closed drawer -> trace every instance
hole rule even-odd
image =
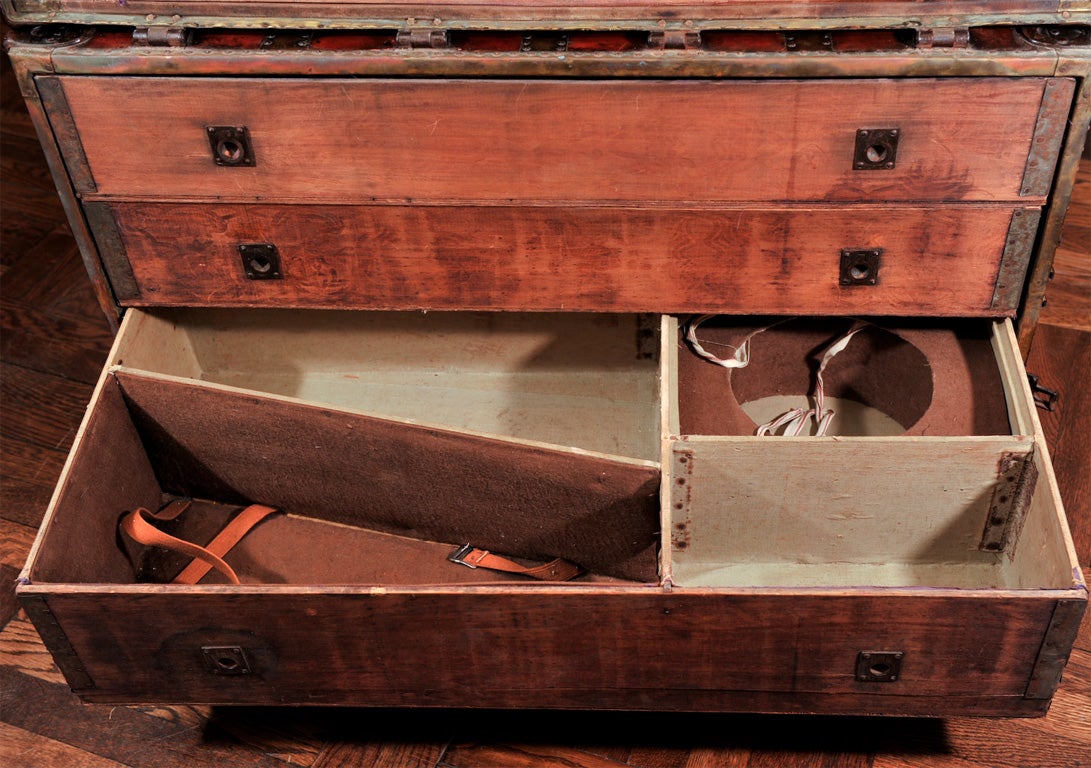
[[[663,81],[240,79],[66,76],[37,78],[52,121],[74,128],[67,151],[79,193],[92,197],[363,202],[378,201],[459,201],[498,205],[529,202],[928,201],[1039,200],[1046,194],[1053,162],[1035,171],[1046,178],[1023,183],[1029,166],[1056,155],[1061,132],[1045,130],[1067,113],[1074,81],[1060,78],[982,78],[777,81]],[[230,166],[216,165],[208,128],[246,127],[254,162]],[[858,130],[897,130],[897,152],[863,142],[862,152],[876,161],[878,170],[860,170],[855,164]],[[229,156],[240,148],[231,143],[223,151]]]
[[[682,358],[676,319],[629,316],[187,311],[129,311],[18,593],[73,686],[88,700],[458,706],[471,676],[479,706],[985,714],[1031,714],[1045,710],[1074,637],[1086,599],[1009,323],[976,321],[931,327],[964,353],[927,357],[934,373],[976,393],[945,431],[932,420],[927,435],[773,438],[719,435],[691,410],[693,366]],[[216,500],[196,504],[197,529],[247,502],[267,503],[291,512],[263,523],[228,557],[244,584],[226,587],[214,574],[194,586],[139,582],[117,538],[118,518],[132,508],[190,495]],[[546,584],[470,571],[443,559],[452,546],[474,536],[517,558],[567,556],[591,572],[570,583]],[[967,531],[985,531],[1007,454],[1039,474],[1020,494],[1022,522],[995,548],[967,545]],[[896,477],[834,484],[784,482],[801,472],[853,464],[861,454]],[[874,343],[850,348],[876,355],[900,346],[879,334]],[[755,343],[751,361],[764,379],[772,354]],[[895,482],[903,459],[916,473],[911,490]],[[773,496],[740,498],[755,476]],[[587,406],[580,417],[562,415],[564,401]],[[889,379],[905,375],[901,367],[875,363]],[[701,332],[717,333],[733,321],[717,320]],[[434,408],[444,396],[467,407]],[[961,471],[957,493],[943,485]],[[720,388],[719,401],[743,388]]]
[[[358,206],[126,203],[88,203],[87,210],[121,303],[132,305],[351,307],[377,309],[468,309],[847,314],[1004,315],[1015,311],[1039,210],[989,205],[868,207],[812,206],[744,208],[471,206]],[[277,271],[253,271],[241,249],[257,243],[276,247]]]

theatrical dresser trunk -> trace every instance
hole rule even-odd
[[[101,305],[120,329],[18,587],[19,598],[75,692],[89,702],[634,709],[921,715],[1042,715],[1058,685],[1088,599],[1022,360],[1031,340],[1091,114],[1091,7],[1061,0],[772,2],[764,0],[437,3],[99,0],[3,0],[10,54]]]

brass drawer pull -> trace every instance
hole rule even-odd
[[[253,167],[256,162],[247,126],[207,126],[207,131],[213,159],[216,165],[228,167]]]
[[[202,646],[201,650],[207,671],[213,674],[233,676],[252,674],[252,667],[245,651],[241,646]]]

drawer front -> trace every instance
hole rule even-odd
[[[1045,78],[766,81],[302,80],[68,76],[41,78],[45,103],[54,123],[74,126],[68,163],[86,166],[87,173],[73,173],[83,195],[152,198],[362,202],[379,201],[461,201],[492,204],[544,201],[628,202],[1017,200],[1046,193],[1023,186],[1047,82]],[[216,165],[208,128],[247,128],[253,163]],[[859,151],[877,167],[856,167],[858,130],[897,130],[897,147],[883,147],[864,139]],[[228,157],[238,149],[231,143],[221,149]]]
[[[877,714],[1016,713],[1035,702],[1024,698],[1047,624],[1058,602],[1054,594],[1027,598],[937,595],[703,594],[639,591],[593,594],[496,592],[423,594],[343,588],[341,594],[315,587],[302,594],[245,591],[241,594],[146,593],[46,594],[47,604],[75,648],[87,682],[79,692],[91,701],[206,703],[386,706],[466,706],[466,681],[473,681],[473,706],[702,710],[833,711]],[[899,680],[888,685],[859,681],[854,674],[859,651],[896,650],[906,655]],[[255,674],[226,676],[209,673],[200,650],[207,646],[241,646]],[[106,616],[112,642],[100,642]],[[969,691],[975,699],[968,708],[958,703]]]
[[[114,286],[126,286],[123,303],[136,305],[277,306],[410,309],[419,308],[850,314],[998,315],[1012,312],[1018,297],[999,298],[1003,262],[1018,261],[1019,248],[1008,247],[1014,220],[1033,219],[1037,210],[980,205],[881,208],[803,207],[713,209],[495,206],[317,206],[114,203],[89,206]],[[279,258],[279,279],[248,279],[240,245],[273,244]],[[878,251],[873,283],[842,284],[844,251]]]

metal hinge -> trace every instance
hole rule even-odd
[[[701,48],[701,35],[699,30],[666,29],[668,30],[656,30],[649,33],[648,44],[649,49],[664,50],[696,50]]]
[[[133,30],[132,36],[133,44],[156,47],[183,47],[189,44],[190,38],[190,30],[182,27],[171,27],[156,26],[152,27],[138,27]]]
[[[970,36],[968,27],[952,27],[950,28],[925,28],[917,30],[916,48],[965,48],[969,47]]]
[[[1023,454],[1003,453],[998,466],[998,479],[989,504],[988,513],[980,546],[983,551],[1012,553],[1020,532],[1025,514],[1033,496],[1038,474],[1033,451]]]
[[[291,33],[281,32],[271,32],[265,36],[259,46],[261,50],[305,50],[310,48],[314,40],[315,32],[295,32]]]
[[[567,51],[570,39],[568,34],[563,32],[539,32],[537,33],[523,33],[520,44],[520,52],[524,53],[545,52],[563,52]]]
[[[450,43],[448,30],[427,28],[412,28],[398,31],[396,37],[396,42],[399,47],[412,48],[431,48],[436,49],[449,47]]]
[[[786,50],[790,52],[803,52],[832,51],[834,47],[833,33],[826,31],[807,31],[802,30],[784,33],[784,42]]]

